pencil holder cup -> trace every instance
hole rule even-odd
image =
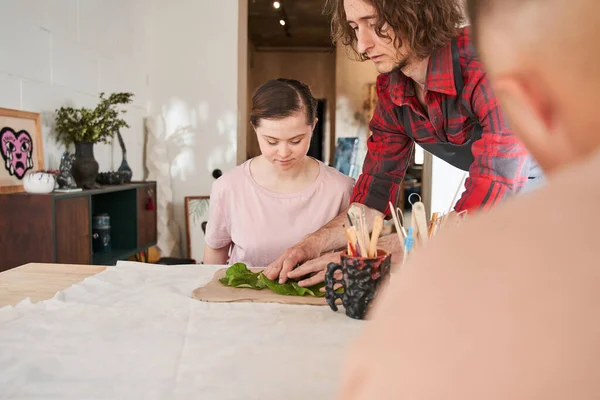
[[[329,263],[327,269],[325,280],[326,300],[333,311],[337,311],[336,299],[341,299],[347,316],[356,319],[365,319],[373,300],[376,296],[381,285],[389,280],[390,275],[391,255],[382,250],[377,250],[377,257],[372,258],[352,257],[348,256],[346,252],[341,253],[341,263]],[[336,279],[335,275],[337,271],[342,271],[342,279]],[[341,289],[335,290],[337,284],[341,285]]]

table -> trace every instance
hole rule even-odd
[[[200,398],[223,400],[334,398],[347,347],[360,332],[366,321],[351,320],[342,312],[335,313],[325,306],[304,306],[257,303],[206,303],[190,298],[194,289],[207,283],[219,266],[192,265],[166,266],[120,261],[115,267],[100,267],[52,265],[28,265],[0,274],[2,302],[9,305],[0,309],[0,398],[121,399],[141,398],[158,400]]]
[[[106,267],[83,265],[51,264],[38,263],[31,263],[5,271],[0,273],[0,308],[7,305],[15,305],[21,301],[28,297],[34,302],[50,299],[59,291],[66,289],[88,277],[92,276],[105,270]]]
[[[30,263],[0,273],[0,308],[10,305],[15,305],[28,298],[34,303],[40,301],[51,299],[59,292],[69,288],[87,278],[95,275],[107,269],[103,266],[64,264]],[[399,268],[399,265],[394,264],[391,268]]]

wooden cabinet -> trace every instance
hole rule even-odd
[[[157,233],[156,226],[156,182],[143,182],[112,186],[106,186],[101,189],[67,193],[54,193],[45,195],[22,193],[0,194],[0,272],[30,262],[39,262],[105,265],[114,265],[117,260],[125,259],[156,244]],[[105,213],[110,216],[110,225],[111,251],[94,253],[92,243],[92,216]]]
[[[55,199],[55,221],[56,263],[73,264],[89,264],[91,259],[90,234],[91,236],[89,199],[85,196],[77,196],[79,197],[61,198]]]
[[[155,186],[149,187],[141,187],[137,189],[138,208],[137,221],[138,240],[137,245],[138,247],[142,248],[155,243],[157,239],[157,216],[156,212],[147,209],[150,203],[156,209]]]

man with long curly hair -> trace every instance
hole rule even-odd
[[[489,208],[508,196],[518,192],[537,180],[540,174],[526,149],[514,136],[493,93],[483,67],[472,49],[469,28],[460,28],[464,20],[460,0],[331,0],[333,38],[353,50],[360,59],[372,61],[380,74],[377,80],[378,101],[370,126],[372,134],[367,141],[368,151],[362,172],[355,185],[352,202],[366,208],[368,221],[372,221],[376,212],[390,216],[389,202],[395,204],[416,143],[432,154],[469,173],[465,190],[455,207],[456,211]],[[344,247],[346,239],[342,225],[347,221],[344,213],[290,249],[266,269],[265,274],[273,279],[279,276],[281,282],[314,274],[299,283],[308,286],[322,280],[327,263],[339,259],[339,254],[331,253],[319,258],[321,254]],[[392,252],[398,249],[393,243],[394,235],[380,241],[381,247]],[[304,264],[292,271],[300,262]]]

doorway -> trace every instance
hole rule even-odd
[[[325,161],[324,157],[325,151],[325,137],[324,130],[325,112],[327,104],[325,99],[318,99],[317,112],[316,116],[318,120],[314,130],[309,149],[307,155],[316,159],[323,162]]]

